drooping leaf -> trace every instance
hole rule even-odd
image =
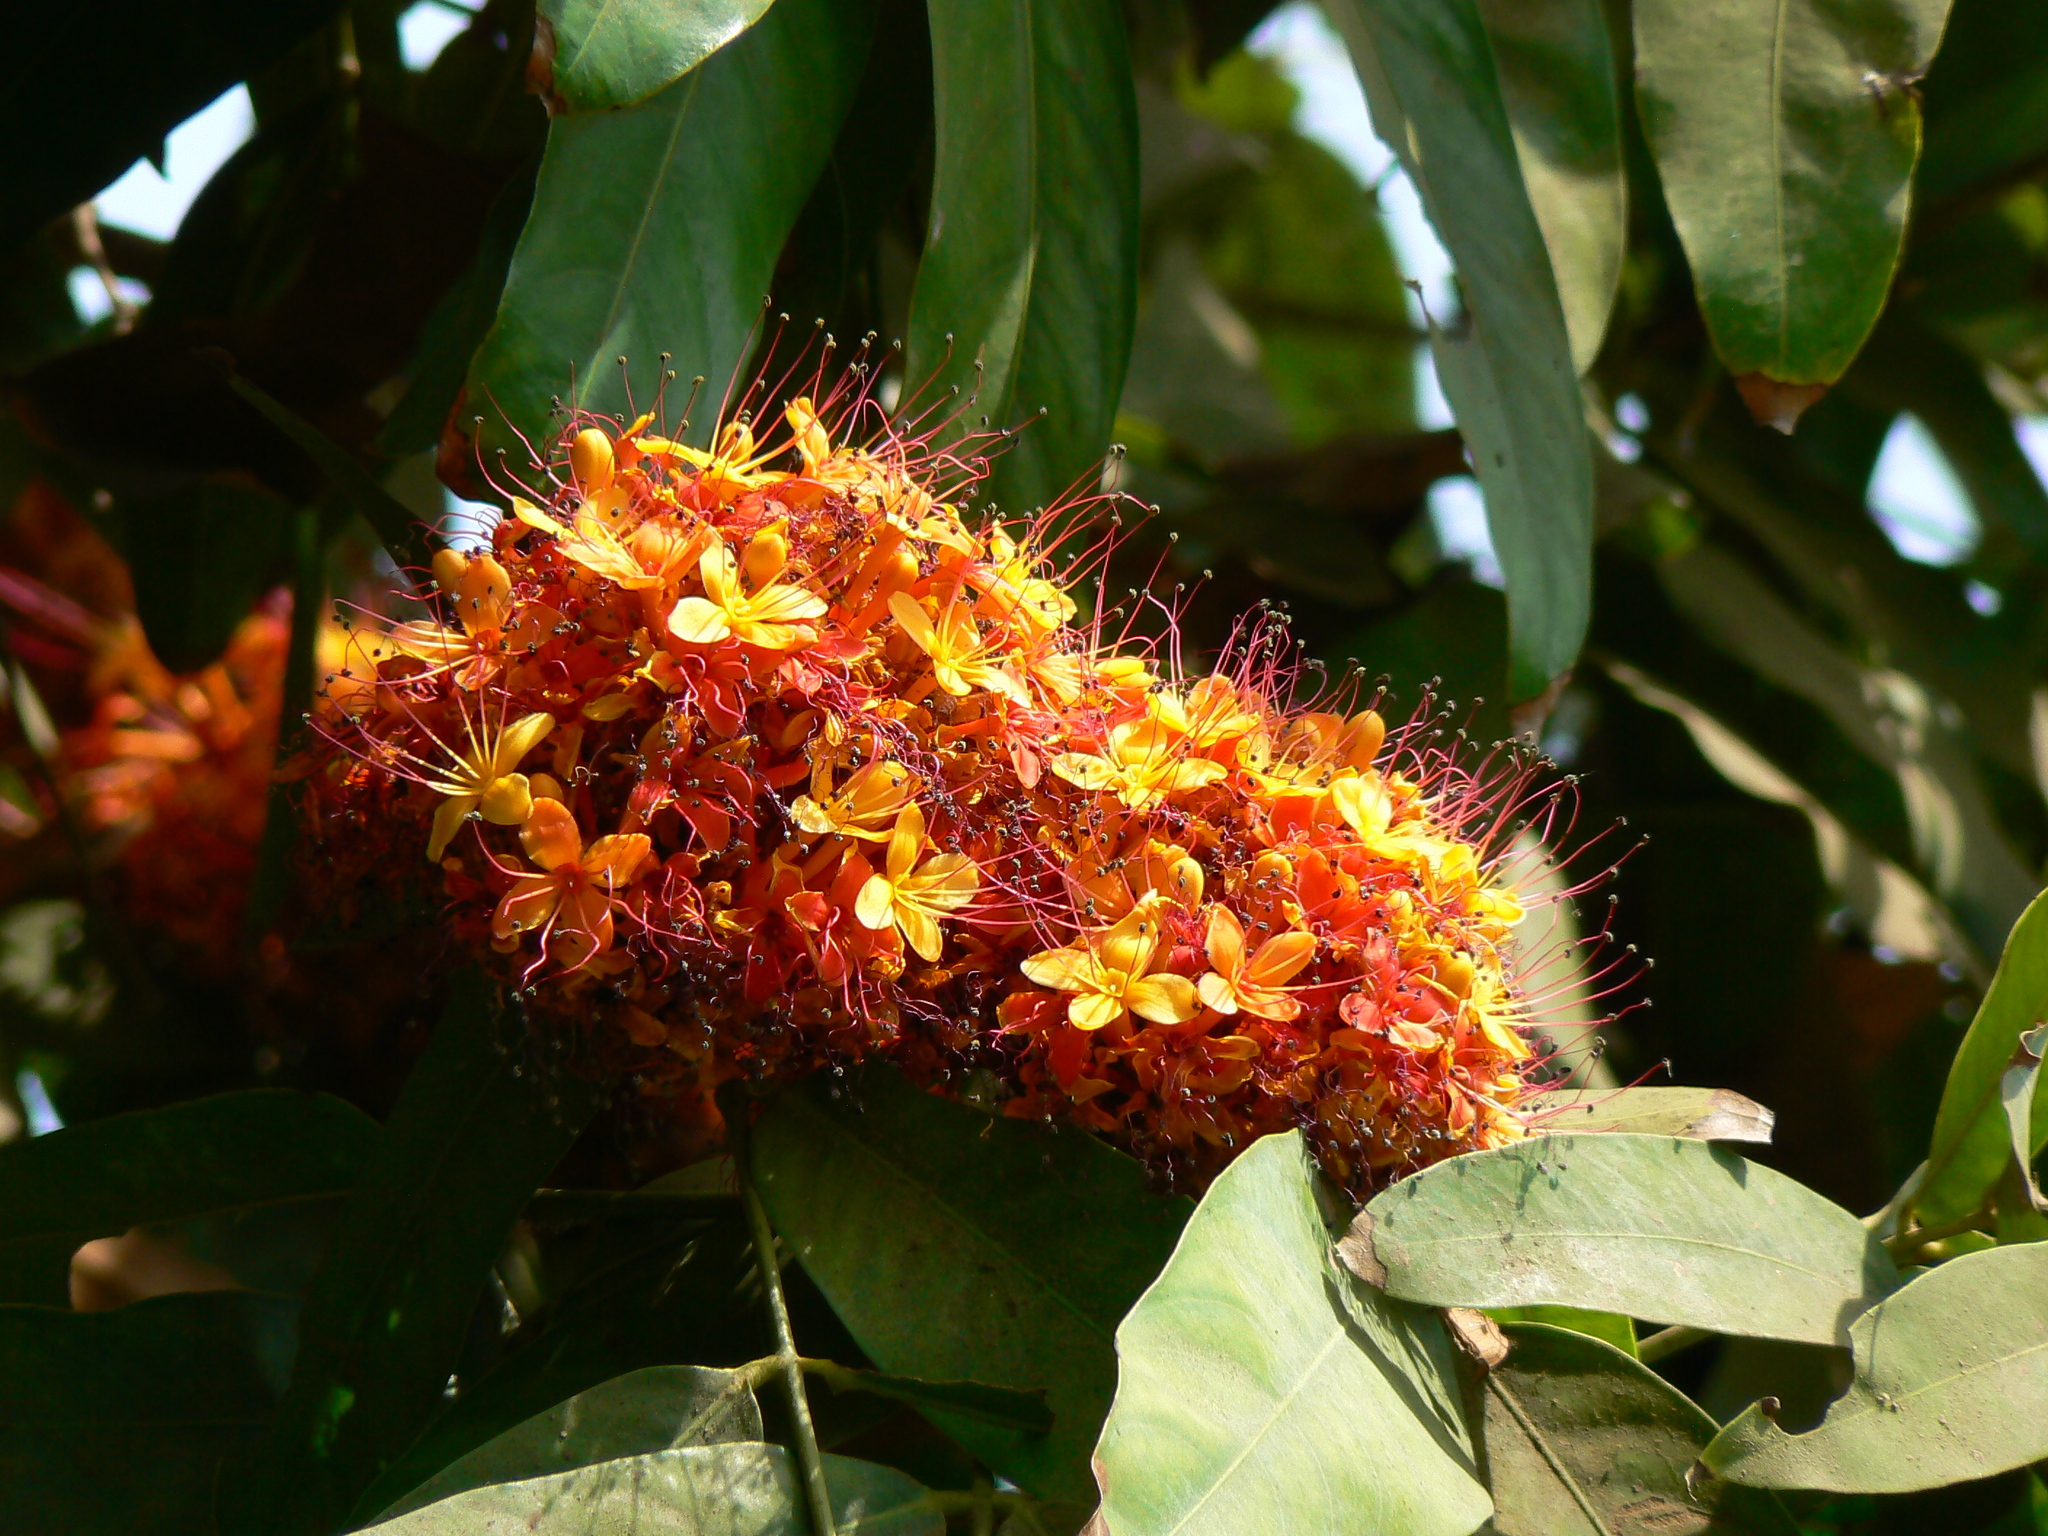
[[[760,1408],[746,1380],[734,1371],[673,1364],[642,1369],[599,1384],[510,1429],[457,1460],[380,1513],[381,1522],[475,1488],[571,1471],[601,1462],[683,1447],[761,1440]]]
[[[2024,1035],[2048,1018],[2048,897],[2037,898],[2015,925],[1991,983],[1950,1068],[1929,1147],[1927,1164],[1911,1204],[1918,1221],[1926,1225],[1945,1224],[1973,1211],[1997,1181],[2010,1152],[2008,1117],[2000,1101],[2001,1082]],[[2037,1097],[2029,1160],[2048,1143],[2048,1120],[2039,1114]]]
[[[803,1536],[810,1530],[786,1451],[777,1445],[745,1441],[666,1450],[601,1462],[572,1471],[475,1488],[368,1528],[379,1536],[470,1536],[479,1531],[518,1531],[530,1536],[589,1536],[593,1533],[632,1532],[655,1536]],[[828,1454],[824,1459],[836,1530],[843,1536],[944,1536],[945,1519],[918,1484],[891,1468]]]
[[[348,1190],[372,1157],[380,1133],[376,1122],[339,1098],[262,1088],[95,1120],[0,1148],[0,1300],[67,1306],[69,1257],[85,1242],[138,1226],[269,1204],[329,1196]]]
[[[928,229],[911,304],[906,378],[979,395],[963,425],[1005,427],[1045,411],[992,466],[991,496],[1014,513],[1043,505],[1086,474],[1105,452],[1129,357],[1135,312],[1139,222],[1137,120],[1122,20],[1114,8],[1085,0],[933,0],[929,6],[935,87],[936,159]]]
[[[885,1371],[935,1380],[967,1380],[1045,1392],[1054,1417],[1050,1435],[1025,1435],[933,1409],[929,1416],[962,1444],[1032,1494],[1078,1502],[1093,1496],[1087,1458],[1115,1389],[1114,1334],[1117,1324],[1166,1260],[1187,1213],[1187,1203],[1152,1195],[1141,1167],[1088,1135],[999,1118],[918,1092],[892,1072],[869,1072],[837,1099],[816,1079],[774,1099],[755,1129],[756,1175],[774,1224],[868,1356]]]
[[[1336,1265],[1316,1201],[1313,1172],[1298,1131],[1255,1141],[1211,1186],[1164,1270],[1118,1329],[1119,1384],[1097,1454],[1106,1527],[1122,1536],[1141,1536],[1381,1530],[1464,1536],[1485,1521],[1489,1508],[1459,1404],[1450,1343],[1437,1316],[1363,1288]]]
[[[406,1083],[374,1157],[362,1175],[306,1297],[297,1367],[262,1456],[223,1485],[222,1531],[278,1536],[329,1531],[420,1429],[438,1405],[490,1267],[525,1203],[569,1147],[599,1102],[596,1086],[527,1061],[519,1043],[503,1041],[489,982],[473,970],[458,976],[446,1014]]]
[[[1880,1242],[1852,1214],[1783,1175],[1706,1142],[1676,1138],[1610,1133],[1548,1136],[1448,1160],[1392,1186],[1369,1202],[1341,1249],[1354,1269],[1395,1296],[1440,1305],[1484,1307],[1561,1304],[1731,1333],[1823,1343],[1839,1343],[1849,1322],[1899,1285],[1897,1271]]]
[[[1823,1423],[1801,1435],[1789,1435],[1771,1422],[1762,1404],[1753,1406],[1721,1432],[1702,1457],[1708,1468],[1731,1480],[1758,1487],[1873,1493],[1904,1492],[1989,1476],[2048,1456],[2048,1243],[2024,1243],[1961,1256],[1927,1272],[1857,1321],[1849,1332],[1856,1367],[1848,1392],[1831,1406]]]
[[[569,112],[601,111],[629,106],[653,95],[727,45],[760,18],[774,0],[657,0],[620,6],[606,0],[544,0],[539,11],[551,30],[552,51],[544,93]]]
[[[1533,1128],[1549,1133],[1621,1131],[1639,1134],[1679,1136],[1702,1140],[1769,1144],[1775,1122],[1774,1112],[1731,1090],[1681,1087],[1633,1087],[1621,1089],[1565,1089],[1538,1094],[1525,1108],[1538,1117]]]
[[[487,466],[501,447],[515,473],[529,460],[518,433],[543,441],[552,397],[595,411],[624,413],[629,397],[616,358],[627,357],[635,400],[654,396],[665,351],[684,380],[701,373],[708,383],[692,419],[704,439],[733,370],[739,367],[783,242],[823,164],[860,76],[873,16],[868,4],[783,0],[731,44],[658,94],[623,111],[555,118],[493,327],[472,363],[454,427],[467,434],[474,416],[485,418],[478,450]]]
[[[30,8],[16,16],[0,84],[0,129],[11,143],[35,142],[39,149],[11,167],[4,212],[0,212],[0,252],[10,251],[34,230],[97,193],[145,155],[158,155],[169,130],[223,92],[278,57],[340,9],[334,0],[217,0],[161,11],[139,10],[118,0],[88,0],[68,6]],[[90,103],[90,130],[51,135],[48,127],[80,111],[80,103]]]
[[[104,1312],[78,1313],[41,1306],[0,1306],[0,1524],[10,1531],[86,1533],[148,1532],[174,1536],[209,1536],[215,1481],[221,1460],[258,1442],[291,1366],[296,1303],[287,1298],[218,1291],[151,1298]]]
[[[1028,1434],[1046,1434],[1054,1424],[1043,1390],[1029,1392],[972,1381],[933,1381],[845,1367],[827,1362],[807,1362],[806,1371],[830,1384],[837,1391],[865,1392],[899,1401],[923,1410],[935,1409],[946,1414]]]
[[[1949,0],[1885,0],[1846,12],[1821,0],[1647,0],[1634,8],[1638,108],[1714,345],[1731,373],[1794,385],[1829,385],[1847,368],[1882,309],[1902,244],[1922,119],[1914,85],[1935,54]]]
[[[1544,237],[1578,371],[1583,374],[1597,357],[1619,284],[1627,238],[1627,188],[1623,167],[1615,61],[1603,6],[1595,0],[1536,6],[1505,0],[1478,0],[1530,202]]]
[[[1508,587],[1511,693],[1516,701],[1536,699],[1573,664],[1586,631],[1591,601],[1592,472],[1571,345],[1541,226],[1531,206],[1495,65],[1474,0],[1395,0],[1377,5],[1341,0],[1330,8],[1359,72],[1378,135],[1399,154],[1458,273],[1465,313],[1432,325],[1432,344],[1440,377],[1486,499],[1489,526]]]
[[[1657,1374],[1623,1353],[1583,1334],[1532,1323],[1511,1323],[1505,1329],[1511,1353],[1485,1377],[1483,1433],[1496,1530],[1503,1536],[1598,1536],[1602,1532],[1690,1531],[1735,1536],[1793,1536],[1799,1527],[1771,1495],[1695,1475],[1693,1465],[1718,1428],[1713,1420]]]
[[[756,1357],[773,1347],[760,1320],[759,1298],[746,1294],[754,1266],[745,1222],[735,1212],[696,1235],[677,1237],[673,1229],[576,1285],[518,1331],[505,1358],[467,1384],[359,1497],[348,1523],[365,1524],[411,1490],[495,1438],[568,1398],[645,1367],[695,1360],[738,1361]]]

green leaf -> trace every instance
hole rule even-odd
[[[1881,0],[1846,11],[1826,0],[1645,0],[1634,9],[1638,109],[1715,347],[1732,373],[1792,384],[1827,385],[1845,371],[1882,309],[1902,244],[1922,118],[1914,85],[1935,53],[1949,0]]]
[[[0,1147],[0,1299],[67,1306],[70,1256],[85,1242],[145,1224],[178,1221],[205,1214],[328,1196],[348,1190],[372,1157],[380,1133],[376,1122],[340,1099],[279,1089],[259,1089],[99,1119]]]
[[[39,1306],[0,1306],[0,1477],[0,1525],[11,1531],[210,1536],[216,1471],[222,1458],[258,1442],[290,1366],[296,1304],[287,1298],[223,1291],[157,1297],[103,1312],[77,1313]]]
[[[1637,1342],[1633,1320],[1623,1315],[1561,1306],[1531,1306],[1487,1309],[1487,1314],[1500,1323],[1537,1323],[1553,1328],[1565,1329],[1594,1338],[1634,1358],[1637,1352]]]
[[[1535,1095],[1524,1108],[1539,1118],[1533,1128],[1548,1133],[1619,1131],[1639,1134],[1676,1136],[1702,1140],[1769,1144],[1775,1122],[1774,1112],[1731,1090],[1682,1087],[1633,1087],[1620,1089],[1566,1089]]]
[[[1091,469],[1104,454],[1128,363],[1135,314],[1138,237],[1138,131],[1123,19],[1115,7],[1089,0],[930,0],[937,140],[928,229],[911,303],[906,375],[913,390],[929,379],[977,396],[962,424],[1003,426],[1044,411],[992,465],[990,495],[1012,512],[1046,504],[1077,481],[1092,492]]]
[[[1257,1140],[1211,1185],[1164,1270],[1118,1329],[1119,1384],[1097,1454],[1105,1527],[1123,1536],[1274,1533],[1388,1530],[1415,1536],[1467,1536],[1490,1510],[1459,1405],[1450,1342],[1438,1317],[1359,1286],[1333,1260],[1301,1135],[1293,1132]]]
[[[1817,1428],[1788,1436],[1755,1404],[1719,1434],[1702,1458],[1718,1475],[1753,1486],[1870,1493],[1904,1492],[1984,1477],[2048,1457],[2048,1244],[2027,1243],[1965,1255],[1927,1272],[1857,1321],[1850,1333],[1856,1368],[1850,1387]]]
[[[1341,1249],[1353,1269],[1400,1298],[1447,1306],[1570,1305],[1720,1332],[1836,1344],[1852,1319],[1899,1285],[1897,1272],[1882,1245],[1853,1215],[1785,1176],[1712,1144],[1685,1139],[1610,1133],[1548,1136],[1447,1160],[1380,1193],[1361,1214]]]
[[[1509,592],[1510,693],[1515,701],[1534,700],[1572,666],[1585,635],[1591,603],[1592,465],[1571,345],[1542,230],[1531,205],[1493,58],[1474,0],[1339,0],[1329,8],[1351,51],[1379,136],[1398,152],[1456,269],[1466,312],[1452,322],[1431,324],[1437,370],[1486,499],[1489,525]]]
[[[684,1447],[761,1440],[762,1428],[758,1403],[742,1373],[700,1366],[668,1365],[641,1369],[595,1386],[504,1432],[443,1469],[378,1515],[384,1521],[471,1489],[574,1470],[601,1462]]]
[[[583,1536],[642,1533],[646,1536],[803,1536],[811,1529],[801,1507],[786,1451],[757,1441],[675,1449],[605,1461],[578,1470],[473,1489],[368,1528],[379,1536],[470,1536],[479,1531],[518,1531],[530,1536]],[[891,1468],[828,1454],[823,1458],[839,1536],[943,1536],[946,1521],[921,1486]]]
[[[1142,1167],[1083,1132],[1003,1119],[917,1091],[892,1071],[863,1073],[838,1099],[820,1079],[783,1093],[769,1105],[754,1132],[755,1174],[773,1222],[866,1354],[884,1371],[934,1380],[963,1379],[1046,1393],[1055,1420],[1050,1435],[1025,1435],[935,1409],[928,1416],[969,1450],[1034,1495],[1077,1502],[1093,1497],[1087,1458],[1116,1386],[1116,1325],[1165,1262],[1188,1211],[1186,1202],[1153,1195]]]
[[[2048,1024],[2043,1024],[2023,1035],[2007,1068],[2000,1078],[2000,1101],[2007,1123],[2009,1141],[2027,1200],[2038,1212],[2044,1206],[2032,1167],[2031,1118],[2044,1051],[2048,1051]]]
[[[1497,1530],[1504,1536],[1604,1536],[1611,1532],[1710,1531],[1728,1536],[1795,1536],[1799,1528],[1771,1495],[1695,1475],[1694,1462],[1718,1429],[1713,1420],[1657,1374],[1622,1352],[1581,1334],[1529,1322],[1506,1327],[1511,1353],[1486,1377],[1483,1434]]]
[[[860,77],[873,15],[868,4],[783,0],[743,35],[654,97],[615,113],[558,117],[552,122],[528,218],[515,251],[495,322],[471,366],[457,423],[466,431],[474,414],[486,417],[477,450],[492,473],[501,447],[513,474],[527,475],[530,453],[518,434],[539,445],[547,439],[552,397],[598,412],[626,413],[629,395],[616,358],[628,357],[638,401],[652,399],[664,351],[684,378],[701,373],[708,381],[694,417],[704,439],[729,376],[740,366],[785,237],[819,174]]]
[[[1992,981],[1949,1070],[1930,1143],[1926,1166],[1911,1202],[1915,1218],[1923,1225],[1947,1224],[1972,1212],[1996,1183],[2011,1152],[2007,1113],[2001,1102],[2001,1083],[2025,1034],[2048,1018],[2048,896],[2036,898],[2014,927]],[[2037,1113],[2027,1161],[2048,1143],[2048,1120]]]
[[[222,1530],[269,1536],[325,1532],[337,1526],[359,1494],[419,1431],[441,1399],[490,1268],[526,1202],[567,1150],[599,1101],[594,1084],[560,1076],[533,1060],[530,1042],[503,1038],[489,982],[474,971],[458,975],[447,1011],[401,1093],[377,1152],[356,1187],[306,1298],[297,1368],[262,1457],[224,1486]]]
[[[479,1447],[564,1400],[642,1368],[694,1359],[744,1359],[773,1347],[760,1318],[758,1294],[746,1294],[754,1275],[750,1239],[737,1211],[700,1233],[678,1240],[669,1227],[634,1255],[607,1265],[520,1327],[505,1358],[471,1380],[358,1499],[348,1524],[365,1524],[413,1489]]]
[[[320,431],[245,378],[231,375],[227,381],[231,389],[307,454],[343,500],[364,518],[401,568],[427,566],[433,549],[425,529],[412,511],[383,488],[364,466]]]
[[[624,108],[652,96],[723,48],[760,19],[774,0],[640,0],[624,6],[608,0],[541,0],[540,15],[553,32],[549,76],[539,91],[560,111],[585,112]]]
[[[139,10],[121,0],[83,0],[71,5],[31,8],[12,19],[5,72],[0,74],[0,131],[10,143],[38,142],[38,152],[11,166],[4,211],[0,211],[0,252],[8,252],[46,222],[89,200],[144,155],[160,155],[166,134],[218,95],[280,56],[340,9],[334,0],[207,0],[163,11]],[[91,103],[90,130],[51,135],[48,126],[79,112],[81,103]]]
[[[1583,375],[1597,356],[1619,285],[1627,237],[1627,189],[1621,154],[1620,117],[1613,48],[1600,0],[1530,6],[1513,0],[1478,0],[1532,210],[1542,231],[1570,339],[1574,366]]]

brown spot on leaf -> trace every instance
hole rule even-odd
[[[1386,1267],[1377,1257],[1372,1245],[1373,1219],[1368,1211],[1361,1210],[1353,1220],[1346,1234],[1335,1246],[1339,1260],[1351,1273],[1375,1287],[1384,1288],[1388,1277]]]
[[[1737,376],[1735,381],[1740,394],[1757,422],[1789,435],[1793,432],[1803,413],[1827,393],[1828,385],[1816,383],[1788,383],[1770,378],[1759,371]]]
[[[1445,1321],[1455,1343],[1468,1355],[1488,1370],[1496,1369],[1509,1356],[1511,1345],[1499,1325],[1484,1312],[1464,1307],[1452,1307],[1445,1310]]]

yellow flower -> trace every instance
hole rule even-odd
[[[878,759],[861,767],[836,791],[819,800],[809,795],[799,796],[792,805],[792,818],[803,831],[813,834],[834,834],[877,843],[891,837],[891,824],[918,787],[919,779],[900,763]]]
[[[433,664],[436,668],[462,668],[461,684],[479,688],[512,648],[542,638],[545,623],[557,617],[551,610],[538,610],[515,618],[511,598],[511,578],[501,563],[489,554],[466,555],[445,547],[435,554],[432,564],[436,582],[460,620],[460,628],[429,621],[412,621],[393,626],[387,640],[399,652]]]
[[[1276,1021],[1288,1021],[1300,1015],[1303,1006],[1280,989],[1313,959],[1317,942],[1313,934],[1292,929],[1267,940],[1248,957],[1244,927],[1233,911],[1220,905],[1212,909],[1204,947],[1212,970],[1199,979],[1198,990],[1202,1003],[1224,1015],[1243,1013]]]
[[[949,695],[965,696],[974,688],[1000,693],[1021,703],[1028,702],[1020,684],[1003,666],[989,659],[983,641],[971,614],[956,604],[948,604],[935,623],[918,601],[900,590],[889,597],[889,610],[931,661],[935,680]]]
[[[1414,868],[1434,867],[1454,845],[1430,832],[1428,822],[1418,817],[1397,820],[1399,805],[1379,773],[1343,775],[1331,784],[1329,793],[1338,812],[1370,855]]]
[[[757,535],[749,549],[745,573],[754,586],[751,593],[742,585],[742,566],[722,539],[716,539],[699,560],[699,573],[706,595],[683,598],[670,615],[667,628],[679,639],[692,644],[714,644],[730,636],[765,649],[784,650],[816,641],[818,631],[806,621],[824,617],[828,606],[824,599],[799,585],[775,582],[787,562],[787,542],[771,528]],[[754,546],[765,546],[758,558]]]
[[[1058,777],[1087,790],[1115,790],[1123,804],[1134,810],[1147,810],[1169,795],[1203,787],[1227,775],[1223,764],[1189,755],[1170,727],[1150,719],[1128,722],[1112,729],[1103,754],[1063,753],[1051,758],[1049,766]]]
[[[918,865],[918,858],[927,845],[924,815],[914,803],[902,808],[889,840],[884,871],[871,876],[856,896],[855,916],[863,926],[877,931],[895,925],[913,950],[928,962],[939,959],[943,942],[938,920],[956,913],[972,899],[980,881],[978,870],[964,853],[939,854]]]
[[[1156,1023],[1177,1024],[1192,1019],[1201,1009],[1195,984],[1186,977],[1151,971],[1160,946],[1159,902],[1147,899],[1107,930],[1087,938],[1083,945],[1040,952],[1021,963],[1024,975],[1038,985],[1073,994],[1068,1006],[1069,1022],[1084,1030],[1097,1030],[1133,1014]]]
[[[1005,618],[1020,618],[1038,632],[1051,633],[1076,615],[1076,603],[1056,584],[1039,573],[1036,557],[999,528],[989,533],[987,560],[968,564],[967,579],[984,593],[993,607]]]
[[[553,716],[536,711],[494,732],[487,726],[480,732],[463,718],[470,749],[465,753],[446,748],[454,764],[451,769],[440,770],[442,777],[427,781],[434,790],[447,797],[434,816],[427,858],[438,861],[466,818],[474,811],[495,825],[523,824],[533,808],[528,776],[515,770],[521,761],[554,728]]]

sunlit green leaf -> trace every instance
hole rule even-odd
[[[912,387],[935,381],[924,402],[944,405],[948,387],[977,395],[962,425],[1006,427],[1045,411],[992,466],[992,499],[1013,512],[1045,504],[1086,474],[1104,453],[1128,362],[1135,311],[1138,216],[1137,124],[1122,19],[1114,8],[1083,0],[931,0],[937,143],[929,222],[911,305],[906,371]]]
[[[1884,0],[1846,12],[1821,0],[1644,0],[1633,9],[1639,112],[1716,349],[1732,373],[1792,384],[1829,384],[1847,368],[1881,310],[1899,256],[1920,137],[1920,108],[1914,86],[1935,52],[1949,0]]]
[[[1630,1356],[1579,1333],[1530,1322],[1506,1327],[1511,1353],[1486,1377],[1483,1436],[1497,1530],[1504,1536],[1595,1536],[1602,1531],[1709,1531],[1730,1536],[1793,1536],[1799,1528],[1770,1495],[1696,1476],[1694,1462],[1718,1429],[1713,1420],[1663,1379]]]
[[[1586,630],[1591,602],[1592,475],[1572,349],[1542,230],[1532,209],[1492,56],[1474,0],[1398,0],[1380,5],[1343,0],[1329,8],[1353,55],[1379,136],[1399,153],[1458,272],[1465,313],[1437,318],[1431,334],[1438,371],[1486,498],[1489,525],[1509,592],[1510,692],[1516,701],[1536,699],[1575,661]]]
[[[1717,1436],[1702,1458],[1717,1474],[1752,1486],[1871,1493],[1903,1492],[1988,1476],[2048,1455],[2048,1244],[2027,1243],[1961,1256],[1926,1273],[1856,1322],[1849,1333],[1856,1364],[1852,1383],[1816,1429],[1790,1436],[1771,1422],[1762,1405],[1753,1406]]]
[[[616,359],[626,357],[632,398],[644,404],[656,393],[665,351],[683,382],[670,404],[679,413],[694,374],[707,380],[693,417],[698,440],[705,438],[770,287],[776,256],[822,167],[860,76],[872,19],[869,6],[820,0],[784,0],[730,45],[660,93],[628,109],[555,119],[494,325],[472,364],[456,425],[482,415],[481,462],[491,467],[501,447],[516,474],[530,461],[519,432],[538,444],[547,434],[551,398],[614,415],[627,411],[629,386]]]
[[[1637,1341],[1633,1320],[1623,1315],[1561,1306],[1537,1305],[1523,1307],[1489,1308],[1486,1313],[1500,1323],[1535,1323],[1579,1333],[1599,1340],[1632,1357],[1636,1355]]]
[[[1341,1529],[1466,1536],[1486,1519],[1488,1507],[1459,1403],[1449,1340],[1438,1317],[1363,1288],[1334,1263],[1300,1134],[1292,1132],[1259,1139],[1211,1185],[1163,1272],[1118,1329],[1119,1387],[1097,1454],[1106,1526],[1120,1536],[1232,1536],[1250,1530],[1318,1536]]]
[[[1186,1203],[1151,1194],[1142,1167],[1085,1133],[990,1117],[975,1109],[917,1092],[894,1073],[866,1073],[838,1097],[819,1080],[778,1096],[755,1128],[756,1174],[775,1226],[867,1354],[885,1371],[935,1380],[968,1380],[1046,1392],[1054,1421],[1050,1435],[1026,1435],[934,1410],[928,1415],[978,1456],[1035,1495],[1079,1501],[1093,1496],[1087,1458],[1115,1388],[1114,1333],[1118,1322],[1164,1263],[1187,1212]]]
[[[1369,1202],[1341,1249],[1352,1268],[1396,1296],[1439,1305],[1486,1307],[1561,1304],[1731,1333],[1822,1343],[1838,1343],[1851,1320],[1898,1286],[1897,1271],[1880,1243],[1854,1216],[1799,1183],[1715,1145],[1688,1139],[1609,1133],[1548,1136],[1448,1160],[1392,1186]]]
[[[552,52],[547,93],[571,113],[627,107],[656,93],[739,36],[765,12],[773,0],[637,0],[624,6],[607,0],[545,0],[539,9],[552,31]]]
[[[265,1088],[100,1119],[0,1148],[0,1299],[66,1306],[69,1257],[84,1242],[144,1224],[177,1221],[208,1213],[338,1194],[351,1188],[378,1145],[379,1127],[358,1109],[331,1096]]]

